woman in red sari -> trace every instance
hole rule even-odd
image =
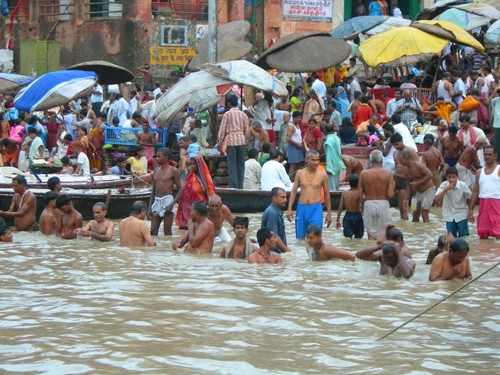
[[[184,181],[182,194],[178,206],[176,216],[176,223],[180,229],[187,229],[188,222],[191,218],[191,205],[196,201],[201,200],[208,202],[209,197],[215,194],[215,188],[208,168],[202,157],[198,155],[190,159],[190,164],[191,172],[189,172]]]

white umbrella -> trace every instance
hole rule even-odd
[[[204,71],[199,71],[190,74],[178,82],[166,93],[157,100],[153,115],[162,125],[166,125],[188,104],[197,111],[200,111],[209,108],[219,101],[230,89],[233,84],[231,81],[225,79]]]
[[[245,60],[236,60],[212,64],[205,64],[201,66],[201,69],[212,74],[236,83],[247,85],[266,91],[274,93],[280,96],[288,95],[288,91],[284,83],[260,67]]]

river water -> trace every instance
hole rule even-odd
[[[153,249],[126,249],[119,246],[117,233],[112,243],[104,244],[81,239],[67,241],[24,233],[14,233],[14,244],[0,244],[0,373],[60,374],[108,373],[127,374],[329,374],[342,372],[352,374],[402,374],[471,373],[492,374],[500,372],[500,299],[498,291],[500,275],[498,266],[446,301],[382,341],[377,339],[462,286],[462,282],[427,282],[429,266],[424,265],[428,250],[434,246],[445,225],[434,208],[430,224],[399,223],[397,211],[391,211],[396,224],[403,230],[417,266],[414,278],[406,280],[378,276],[378,264],[369,262],[310,262],[305,251],[305,241],[295,241],[293,227],[288,223],[287,232],[294,253],[284,255],[283,266],[249,265],[241,261],[218,259],[219,243],[210,258],[173,253],[169,244],[179,236],[159,237],[159,246]],[[473,277],[493,266],[500,258],[500,245],[491,240],[481,241],[473,236],[469,243]],[[326,241],[353,251],[372,243],[366,240],[353,241],[342,238],[341,232],[329,229],[325,233]],[[250,214],[250,234],[254,236],[260,222],[260,215]]]

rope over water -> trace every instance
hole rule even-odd
[[[480,278],[484,275],[492,270],[498,266],[500,262],[498,262],[488,269],[472,280],[468,282],[447,296],[443,298],[426,309],[415,316],[409,320],[400,325],[383,336],[376,340],[379,341],[384,339],[404,326],[410,323],[440,304],[457,293]]]

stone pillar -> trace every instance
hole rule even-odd
[[[151,22],[152,16],[152,1],[136,0],[122,1],[122,18],[127,19],[137,20],[141,20],[148,24]]]

